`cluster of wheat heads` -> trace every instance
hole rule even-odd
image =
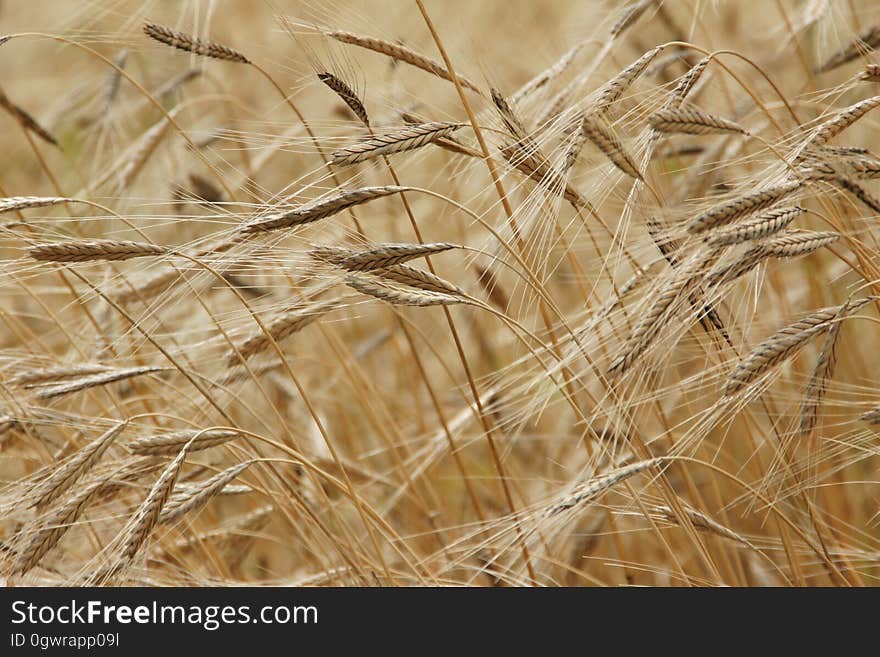
[[[93,3],[86,6],[109,45],[54,32],[10,32],[0,42],[0,56],[15,59],[19,48],[75,61],[83,87],[27,96],[26,80],[7,75],[0,97],[8,155],[0,173],[0,575],[12,584],[205,585],[248,583],[295,585],[873,585],[880,572],[876,473],[880,395],[876,374],[880,218],[877,61],[880,12],[868,2],[691,3],[547,2],[529,34],[502,2],[477,3],[465,24],[438,2],[414,2],[385,26],[338,10],[248,22],[235,1],[216,6],[211,31],[182,32],[182,14],[111,27]],[[520,58],[523,42],[542,44],[534,60]],[[480,53],[463,23],[495,48]]]

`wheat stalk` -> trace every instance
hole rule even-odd
[[[837,339],[842,327],[841,321],[848,310],[848,305],[844,304],[831,322],[825,339],[805,390],[803,401],[801,405],[799,430],[801,435],[808,435],[816,425],[818,410],[830,379],[832,378],[837,359],[836,352]]]
[[[594,113],[603,113],[625,93],[640,76],[661,51],[663,46],[658,46],[646,52],[638,59],[626,67],[602,86],[592,106]]]
[[[254,462],[248,461],[229,468],[218,473],[212,477],[184,490],[176,492],[170,497],[157,521],[159,525],[173,522],[203,507],[214,497],[219,494],[226,488],[227,484],[236,478]]]
[[[143,27],[144,33],[149,37],[163,44],[194,54],[211,58],[248,64],[251,62],[242,54],[226,46],[214,42],[201,40],[187,34],[153,23],[146,23]]]
[[[737,224],[714,231],[706,237],[706,242],[711,246],[730,246],[749,241],[761,239],[777,233],[785,228],[796,218],[805,212],[803,208],[796,206],[775,208],[755,216]]]
[[[812,146],[818,146],[826,144],[829,140],[838,135],[880,104],[880,94],[858,102],[840,111],[813,131],[805,144]]]
[[[300,331],[320,317],[339,306],[339,299],[332,299],[305,306],[296,306],[280,314],[265,326],[265,331],[256,332],[239,344],[236,351],[230,353],[227,359],[228,365],[233,366],[242,359],[247,360],[270,347],[273,341],[278,342]]]
[[[460,296],[410,287],[402,287],[385,283],[376,276],[360,274],[348,276],[345,281],[347,285],[364,294],[387,302],[393,305],[401,305],[421,307],[439,305],[451,305],[463,303],[467,303],[466,299]]]
[[[191,442],[189,452],[199,451],[223,444],[242,435],[238,431],[223,429],[208,429],[206,430],[185,430],[172,433],[144,436],[130,442],[125,446],[133,453],[138,455],[159,456],[173,455],[178,453],[183,446]]]
[[[0,89],[0,106],[5,110],[26,130],[33,133],[43,140],[57,147],[58,143],[54,136],[44,128],[27,112],[22,108],[11,101],[4,92]]]
[[[731,223],[736,220],[767,208],[789,196],[801,188],[803,183],[799,181],[790,181],[772,187],[768,187],[752,193],[740,196],[715,206],[695,217],[687,226],[688,233],[696,234],[703,233],[716,227]]]
[[[337,30],[325,32],[327,36],[340,42],[364,48],[382,54],[420,69],[444,80],[452,81],[452,77],[444,65],[437,61],[424,56],[404,46],[373,37],[358,35],[346,31]],[[461,75],[457,75],[460,85],[481,94],[479,86]]]
[[[52,206],[63,203],[76,202],[76,199],[60,197],[19,196],[21,197],[12,197],[0,198],[0,213],[15,212],[22,210],[31,208]]]
[[[383,244],[375,248],[355,253],[343,258],[338,262],[338,266],[349,271],[363,271],[387,268],[417,258],[432,255],[460,247],[455,243],[442,242],[440,243],[416,244]]]
[[[567,510],[591,501],[615,485],[663,462],[663,458],[654,458],[636,462],[616,469],[608,473],[579,484],[572,492],[559,501],[547,507],[542,514],[544,518],[552,517]]]
[[[342,190],[330,196],[289,211],[258,218],[242,226],[241,231],[245,233],[251,233],[262,232],[306,224],[332,216],[346,209],[380,198],[410,190],[412,188],[393,185],[365,187],[351,190]]]
[[[163,509],[171,494],[188,454],[188,444],[182,448],[177,456],[165,469],[122,532],[122,548],[120,558],[109,571],[110,574],[117,572],[124,566],[132,561],[147,539],[157,524]]]
[[[610,126],[598,115],[584,117],[580,128],[588,139],[619,169],[627,175],[641,181],[642,177],[637,165],[611,130]]]
[[[79,241],[38,244],[28,248],[28,255],[35,260],[55,262],[81,262],[99,260],[113,261],[126,260],[139,257],[163,255],[169,252],[165,247],[147,243],[118,240],[87,240]]]
[[[14,385],[29,387],[49,381],[54,382],[59,380],[96,374],[110,370],[111,366],[100,364],[85,363],[74,365],[63,365],[19,372],[10,378],[9,382]]]
[[[708,114],[694,108],[670,108],[658,110],[648,118],[649,124],[656,131],[662,133],[681,133],[693,135],[700,135],[726,133],[748,134],[746,130],[734,122],[724,118]]]
[[[829,324],[837,318],[850,314],[873,300],[869,298],[848,302],[842,306],[832,306],[814,312],[779,330],[757,346],[729,375],[723,390],[725,396],[733,395],[744,388],[777,365],[792,356],[811,338],[829,328]]]
[[[71,497],[45,517],[41,519],[41,526],[32,533],[26,543],[18,552],[11,572],[23,574],[35,567],[46,554],[54,548],[90,502],[107,484],[107,478],[94,480],[80,487]]]
[[[127,422],[120,422],[93,441],[79,450],[56,469],[36,486],[31,493],[33,500],[30,506],[43,507],[56,499],[65,492],[89,470],[91,469],[127,425]]]
[[[873,49],[880,45],[880,26],[872,26],[848,44],[828,57],[823,63],[815,68],[813,72],[820,73],[827,72],[854,60],[868,51]]]
[[[330,155],[332,163],[338,165],[349,165],[381,156],[404,152],[420,148],[438,138],[446,137],[462,126],[457,124],[438,122],[431,122],[423,124],[406,126],[400,129],[383,134],[374,136],[365,141],[336,150]]]
[[[319,80],[335,93],[349,108],[366,127],[370,125],[369,118],[365,107],[362,101],[354,90],[350,86],[337,76],[328,72],[322,72],[318,74]]]
[[[151,373],[166,371],[173,368],[158,366],[139,366],[135,367],[114,369],[45,388],[36,395],[38,399],[50,399],[83,390]]]

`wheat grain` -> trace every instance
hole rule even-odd
[[[279,342],[289,336],[300,331],[323,315],[338,307],[339,299],[332,299],[305,306],[296,306],[280,314],[266,325],[266,330],[257,332],[242,341],[235,352],[228,355],[227,362],[231,367],[241,360],[246,360],[269,348],[273,342]]]
[[[585,135],[616,167],[629,176],[640,180],[642,177],[637,166],[632,158],[625,150],[622,144],[613,133],[608,125],[599,115],[585,117],[581,124],[581,129]]]
[[[27,112],[22,108],[11,101],[1,89],[0,91],[0,106],[5,110],[26,130],[33,133],[43,140],[55,146],[59,146],[56,138],[44,128]]]
[[[385,283],[376,276],[360,274],[346,277],[345,283],[360,293],[385,301],[394,305],[401,305],[421,307],[439,305],[451,305],[465,303],[466,299],[460,296],[410,287],[406,288]]]
[[[122,532],[122,548],[120,557],[108,573],[117,572],[126,565],[131,562],[148,538],[158,521],[162,511],[170,496],[188,454],[188,445],[185,445],[176,457],[165,469]]]
[[[603,113],[625,93],[640,76],[661,51],[663,46],[658,46],[648,51],[609,80],[599,91],[595,100],[592,104],[593,112],[599,114]]]
[[[880,96],[874,96],[852,105],[840,111],[816,128],[808,138],[806,144],[814,147],[826,144],[829,140],[838,135],[880,104]]]
[[[52,206],[63,203],[76,202],[76,199],[61,197],[50,197],[22,196],[20,197],[14,197],[0,198],[0,213],[15,212],[22,210],[31,208]]]
[[[567,510],[591,501],[615,485],[663,462],[663,458],[656,458],[636,462],[619,468],[608,473],[579,484],[575,489],[562,500],[547,507],[543,513],[543,518],[549,518]]]

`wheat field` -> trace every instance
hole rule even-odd
[[[403,1],[36,0],[0,3],[0,454],[0,573],[6,585],[147,586],[873,586],[880,575],[880,380],[880,228],[880,111],[880,7],[869,0]]]

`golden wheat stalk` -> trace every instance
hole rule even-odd
[[[642,176],[635,162],[612,131],[610,125],[598,115],[584,117],[580,128],[588,139],[619,169],[627,175],[640,180]]]
[[[0,198],[0,213],[13,212],[31,208],[52,206],[63,203],[76,202],[76,199],[61,197],[19,196],[21,197],[12,197]]]
[[[273,341],[277,343],[289,336],[299,332],[319,318],[339,306],[339,299],[324,300],[310,305],[296,306],[278,315],[266,325],[265,331],[261,330],[252,334],[239,344],[236,351],[229,354],[226,361],[230,366],[238,363],[242,359],[246,360],[266,350],[271,346]]]
[[[393,305],[401,305],[422,307],[440,305],[450,305],[467,303],[466,299],[460,296],[410,287],[402,287],[386,283],[376,276],[365,274],[352,274],[346,278],[345,283],[360,293],[388,302]]]
[[[43,507],[56,499],[65,492],[87,472],[92,468],[126,426],[128,422],[120,422],[93,441],[79,450],[39,483],[30,493],[33,500],[30,506]]]
[[[661,51],[663,46],[658,46],[646,52],[638,59],[626,67],[611,79],[600,89],[592,106],[594,113],[603,113],[624,94],[641,75]]]
[[[390,57],[394,60],[406,63],[447,81],[452,81],[451,75],[443,64],[420,54],[404,46],[373,37],[359,35],[349,32],[339,30],[327,31],[326,35],[340,42],[364,48]],[[461,75],[456,75],[461,85],[478,93],[482,91],[479,86]]]
[[[837,340],[842,327],[841,320],[849,308],[845,303],[831,322],[825,339],[805,390],[804,397],[801,405],[799,431],[801,435],[808,435],[816,425],[819,407],[826,390],[828,383],[832,377],[837,360],[836,349]]]
[[[662,463],[664,458],[655,458],[635,462],[616,469],[610,472],[583,482],[561,500],[547,507],[542,514],[544,518],[549,518],[565,511],[592,501],[615,485]]]
[[[320,81],[337,95],[349,108],[362,123],[366,126],[370,125],[369,118],[365,107],[358,95],[347,83],[336,75],[327,71],[316,74]]]
[[[858,102],[840,111],[816,128],[808,138],[806,144],[814,147],[826,144],[829,140],[838,135],[880,104],[880,94]]]
[[[245,233],[251,233],[262,232],[306,224],[329,217],[349,208],[380,198],[410,190],[412,188],[393,185],[365,187],[351,190],[340,190],[331,196],[323,198],[290,211],[259,217],[250,222],[243,225],[241,231]]]
[[[880,26],[873,26],[860,34],[848,44],[828,57],[825,61],[814,69],[814,73],[822,73],[830,71],[855,59],[880,45]]]
[[[174,493],[167,502],[157,522],[158,525],[170,523],[175,521],[202,508],[213,498],[225,490],[228,484],[236,478],[254,462],[247,461],[231,467],[220,472],[208,479],[185,489]]]
[[[739,363],[729,375],[723,389],[724,396],[730,396],[738,392],[759,378],[780,363],[788,359],[801,349],[808,340],[829,328],[829,324],[837,318],[850,314],[874,299],[868,298],[848,302],[842,306],[832,306],[814,312],[779,330],[761,343],[744,359]]]
[[[796,206],[775,208],[757,215],[742,222],[715,231],[706,236],[706,242],[711,246],[730,246],[767,237],[784,229],[796,218],[805,212],[803,208]]]
[[[176,457],[165,469],[135,513],[122,531],[122,548],[120,556],[116,563],[109,569],[108,574],[116,573],[132,561],[146,541],[157,524],[162,511],[170,496],[188,454],[188,445],[185,445]]]
[[[221,44],[214,42],[201,40],[187,34],[153,23],[146,23],[143,27],[144,33],[149,37],[163,44],[194,54],[211,58],[248,64],[249,60],[241,53]]]
[[[26,130],[36,135],[41,139],[57,147],[58,143],[55,137],[38,123],[29,113],[22,108],[11,101],[1,89],[0,91],[0,106],[5,110]]]
[[[85,240],[53,243],[38,244],[28,248],[28,255],[35,260],[54,262],[82,262],[99,260],[110,261],[118,261],[147,256],[165,255],[169,252],[167,248],[158,245],[140,242],[117,240]]]
[[[382,156],[418,149],[438,138],[446,137],[459,128],[459,124],[436,122],[406,126],[394,131],[372,137],[366,141],[341,148],[330,154],[331,162],[336,165],[349,165]]]
[[[185,445],[191,442],[189,450],[191,452],[203,450],[223,444],[241,436],[239,432],[234,430],[220,429],[197,430],[193,429],[164,434],[159,434],[141,437],[127,443],[126,447],[133,453],[139,455],[158,456],[175,455]]]
[[[752,193],[740,196],[715,206],[697,216],[687,224],[687,231],[693,234],[699,234],[720,226],[728,224],[738,219],[766,209],[799,190],[804,184],[800,181],[790,181],[776,186],[768,187]]]
[[[174,368],[159,366],[139,366],[135,367],[114,369],[45,388],[36,395],[38,399],[50,399],[98,386],[128,379],[134,377],[152,373],[167,371]]]
[[[648,117],[649,125],[659,133],[678,133],[694,135],[700,135],[730,133],[747,134],[745,129],[732,121],[703,112],[694,108],[660,109]]]
[[[103,478],[94,480],[79,487],[69,499],[41,519],[40,525],[29,537],[27,541],[17,553],[12,568],[13,573],[24,574],[36,566],[49,551],[53,549],[92,500],[107,485],[107,480]]]
[[[414,244],[383,244],[371,249],[355,253],[340,260],[337,266],[350,271],[363,271],[387,268],[413,259],[432,255],[460,247],[455,243],[442,242],[440,243]]]

